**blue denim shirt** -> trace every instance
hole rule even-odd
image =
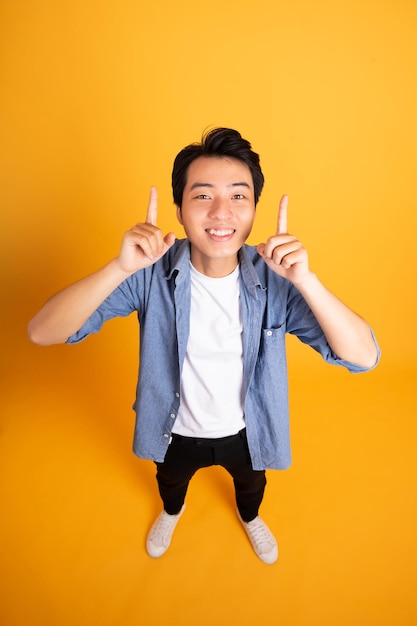
[[[240,295],[243,332],[245,419],[251,460],[254,469],[285,469],[291,464],[285,335],[290,332],[319,352],[327,362],[346,367],[351,373],[361,372],[367,369],[340,359],[333,353],[318,323],[302,296],[291,283],[271,271],[258,254],[255,247],[244,245],[239,253],[240,273]],[[127,316],[136,309],[140,326],[140,365],[135,404],[136,420],[133,449],[139,457],[162,462],[170,442],[172,429],[180,404],[180,378],[188,341],[190,310],[190,243],[185,239],[176,242],[160,260],[151,267],[139,271],[123,282],[102,304],[78,332],[68,338],[68,343],[77,343],[92,333],[97,333],[105,321],[117,316]]]

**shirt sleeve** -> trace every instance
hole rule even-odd
[[[340,358],[332,350],[326,338],[322,329],[311,310],[301,295],[295,287],[292,287],[289,292],[287,312],[287,332],[295,335],[304,343],[308,345],[318,352],[327,363],[344,367],[351,373],[359,373],[369,371],[376,367],[380,359],[380,349],[372,329],[370,329],[377,351],[377,358],[374,364],[370,367],[365,367]]]
[[[115,289],[89,318],[77,332],[72,335],[67,339],[66,343],[71,344],[79,343],[91,334],[98,333],[105,322],[116,317],[125,317],[139,308],[137,281],[133,276],[125,281]]]

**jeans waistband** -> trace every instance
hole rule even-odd
[[[218,438],[205,438],[201,437],[197,438],[193,437],[188,437],[178,434],[172,433],[172,440],[180,443],[190,445],[209,446],[214,447],[224,445],[232,442],[238,439],[244,439],[246,436],[246,427],[234,435]]]

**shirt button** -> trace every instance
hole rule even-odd
[[[272,336],[272,334],[273,334],[271,330],[268,330],[266,334],[268,335],[266,336]]]
[[[178,399],[180,396],[181,395],[177,392],[176,391],[175,395]]]
[[[174,413],[171,413],[170,416],[173,420],[176,416]]]
[[[168,438],[169,436],[169,435],[165,433],[163,436],[165,437],[163,438]]]

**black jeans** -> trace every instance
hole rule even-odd
[[[159,492],[164,504],[164,510],[169,514],[173,515],[179,512],[184,502],[190,480],[197,470],[214,465],[219,465],[225,468],[233,478],[236,497],[236,502],[241,518],[246,522],[253,520],[258,514],[258,510],[262,501],[266,482],[265,470],[257,471],[252,469],[245,428],[236,435],[217,439],[191,438],[174,434],[163,463],[156,463]]]

